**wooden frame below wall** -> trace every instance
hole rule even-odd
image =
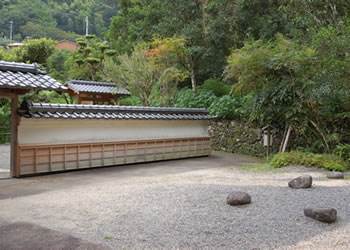
[[[132,163],[147,162],[201,156],[208,156],[211,152],[211,142],[210,137],[196,137],[192,138],[174,138],[160,139],[138,140],[126,141],[67,144],[35,145],[19,145],[18,150],[18,161],[17,176],[20,176],[51,172],[72,170],[84,168],[98,167],[120,165]]]

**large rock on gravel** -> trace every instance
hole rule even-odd
[[[310,188],[312,185],[312,177],[309,175],[305,175],[298,177],[288,182],[288,186],[292,188],[297,188],[295,189],[302,188]]]
[[[236,205],[242,205],[251,203],[251,197],[248,193],[237,191],[236,192],[232,192],[228,195],[227,200],[227,204],[235,206]]]
[[[319,207],[321,208],[305,208],[304,211],[305,216],[310,217],[316,220],[323,222],[331,223],[337,220],[337,210],[333,208],[323,207]]]
[[[327,174],[327,178],[332,179],[344,179],[344,173],[340,172],[330,172]]]

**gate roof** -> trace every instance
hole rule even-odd
[[[3,61],[0,61],[0,88],[5,89],[25,89],[29,90],[31,89],[54,90],[66,90],[67,88],[49,76],[47,74],[45,71],[40,70],[38,64],[34,63],[35,64],[16,63]]]

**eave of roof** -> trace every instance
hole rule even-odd
[[[10,62],[0,61],[0,88],[23,89],[32,89],[55,90],[66,90],[67,88],[58,82],[54,79],[47,75],[46,71],[41,71],[39,67],[36,63],[32,64],[16,63]]]
[[[166,108],[160,107],[145,107],[123,106],[93,105],[60,104],[49,104],[33,103],[23,102],[18,112],[19,115],[26,118],[42,118],[65,119],[127,119],[150,120],[208,120],[214,118],[209,115],[207,110],[203,109]]]
[[[65,86],[66,86],[73,91],[78,94],[82,92],[89,93],[98,93],[111,94],[126,95],[130,95],[130,93],[128,90],[121,88],[120,89],[116,83],[104,82],[89,81],[81,80],[71,80],[67,82],[66,81]]]

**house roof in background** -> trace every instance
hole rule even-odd
[[[22,117],[29,118],[66,119],[126,119],[149,120],[208,120],[214,118],[209,115],[207,109],[195,109],[152,107],[119,106],[97,105],[87,105],[65,104],[48,104],[23,102],[18,112]]]
[[[80,80],[71,80],[67,82],[66,81],[65,86],[72,90],[76,93],[78,94],[81,92],[111,94],[126,95],[130,95],[129,91],[123,88],[117,87],[119,86],[115,83],[103,82],[90,81]]]
[[[61,84],[54,79],[47,75],[45,71],[40,70],[38,64],[35,63],[33,64],[17,63],[2,61],[0,61],[0,88],[23,89],[32,89],[55,90],[64,90],[67,88]]]
[[[76,45],[80,45],[75,42],[68,40],[62,40],[57,43],[60,43],[66,42]]]

